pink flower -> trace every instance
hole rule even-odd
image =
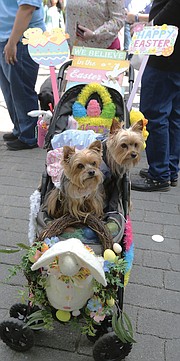
[[[94,319],[95,322],[99,323],[103,321],[105,317],[105,314],[102,314],[102,308],[99,308],[97,312],[92,312],[90,313],[90,317]]]

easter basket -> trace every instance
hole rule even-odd
[[[134,342],[131,323],[126,313],[122,310],[122,306],[119,297],[119,293],[123,292],[124,282],[124,278],[127,268],[127,261],[123,258],[122,247],[117,243],[113,244],[113,237],[105,222],[92,215],[88,215],[78,220],[67,213],[66,215],[54,221],[45,228],[30,247],[20,244],[19,247],[27,250],[17,268],[22,270],[28,281],[29,296],[28,297],[28,306],[25,304],[18,304],[11,307],[10,314],[12,315],[16,312],[26,324],[26,329],[32,330],[43,329],[52,329],[54,320],[62,322],[71,322],[74,318],[78,322],[81,328],[81,332],[94,341],[98,340],[111,329],[112,336],[121,343],[126,344],[125,352],[131,350],[131,344]],[[91,247],[82,243],[79,239],[73,238],[60,242],[59,237],[67,227],[79,224],[85,224],[96,232],[104,250],[103,255],[97,256]],[[25,349],[18,346],[18,352]]]

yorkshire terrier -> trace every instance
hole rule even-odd
[[[127,129],[123,129],[123,122],[118,122],[117,120],[113,119],[111,127],[109,136],[106,142],[106,162],[110,169],[113,175],[121,176],[128,171],[137,164],[140,160],[140,154],[143,148],[144,139],[142,135],[143,125],[143,121],[141,120],[135,123],[134,125]]]
[[[76,152],[74,147],[66,146],[63,147],[63,158],[62,162],[63,172],[60,183],[60,189],[54,189],[49,196],[47,200],[48,212],[49,215],[54,218],[58,218],[67,213],[69,213],[77,218],[81,216],[86,216],[89,212],[99,217],[103,215],[103,203],[104,197],[102,184],[103,182],[103,175],[99,168],[102,161],[102,145],[101,141],[97,140],[89,145],[89,147],[80,151]]]

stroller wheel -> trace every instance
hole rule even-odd
[[[24,323],[23,323],[18,320],[11,320],[11,319],[7,321],[3,321],[0,325],[0,336],[3,342],[12,349],[16,351],[23,352],[30,349],[34,344],[34,336],[33,332],[30,328],[25,326]]]
[[[124,359],[130,352],[132,347],[132,343],[122,343],[115,334],[114,332],[109,332],[98,339],[94,345],[93,354],[94,360],[97,361],[108,361],[106,360],[113,361],[119,361]]]
[[[27,314],[27,310],[28,306],[25,304],[17,303],[13,305],[12,306],[9,311],[10,317],[16,318],[20,320],[24,320]]]

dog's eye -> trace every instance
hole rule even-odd
[[[127,148],[127,144],[126,143],[122,143],[121,146],[123,149]]]
[[[78,169],[83,169],[84,167],[85,166],[81,163],[80,162],[77,166]]]
[[[96,162],[95,161],[91,163],[92,166],[96,166]]]

